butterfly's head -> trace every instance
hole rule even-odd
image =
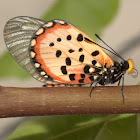
[[[124,61],[124,70],[130,75],[134,78],[138,76],[138,71],[134,68],[134,64],[132,60],[130,59],[126,60],[128,61]]]

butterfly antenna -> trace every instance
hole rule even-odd
[[[88,39],[89,38],[84,37],[85,41],[95,44],[99,46],[105,50],[106,50],[115,55],[118,57],[119,57],[117,54],[106,48]]]
[[[115,50],[108,45],[96,34],[94,35],[100,40],[108,47],[115,53],[115,55],[122,59],[124,61],[125,61]]]

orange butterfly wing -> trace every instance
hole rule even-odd
[[[26,70],[35,78],[40,81],[46,83],[55,84],[59,83],[76,84],[84,84],[94,82],[98,77],[101,72],[102,74],[102,69],[106,64],[106,67],[111,67],[114,63],[113,59],[104,52],[101,47],[96,44],[88,42],[86,39],[93,41],[87,35],[71,24],[65,21],[59,20],[53,20],[48,22],[40,20],[35,18],[29,17],[17,17],[8,21],[5,27],[4,32],[5,41],[9,51],[19,64]]]
[[[37,63],[41,64],[41,69],[43,70],[42,75],[46,75],[46,74],[53,78],[53,80],[58,82],[72,84],[83,84],[90,83],[98,78],[98,74],[96,74],[96,69],[101,70],[101,67],[105,65],[105,62],[107,67],[111,66],[114,62],[98,45],[92,43],[92,44],[85,41],[85,37],[91,40],[88,36],[74,26],[67,22],[60,20],[54,20],[47,23],[36,32],[37,37],[31,41],[31,46],[34,46],[35,59]],[[94,74],[92,73],[95,72]]]

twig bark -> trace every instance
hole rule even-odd
[[[125,102],[123,105],[123,99],[121,93],[121,87],[113,86],[97,87],[94,89],[91,97],[89,97],[89,92],[90,94],[91,87],[68,87],[64,88],[60,87],[56,88],[24,88],[8,87],[4,87],[0,86],[0,118],[7,117],[32,116],[50,115],[79,114],[103,114],[110,113],[108,114],[114,113],[112,114],[125,113],[140,113],[140,87],[139,85],[137,86],[125,86],[124,89]]]

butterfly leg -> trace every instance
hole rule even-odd
[[[118,87],[120,85],[121,79],[120,79],[118,83]]]
[[[122,75],[122,88],[121,88],[123,100],[123,105],[124,103],[124,96],[123,92],[124,82],[124,75]]]
[[[93,90],[97,85],[99,82],[98,80],[92,88],[89,95],[91,98],[91,94]],[[93,84],[92,82],[91,87]]]
[[[90,88],[92,86],[94,82],[93,81],[90,85]]]
[[[94,86],[92,88],[89,95],[91,98],[91,94],[93,90],[97,85],[99,82],[100,84],[100,82],[103,77],[101,76],[96,82]],[[92,86],[94,82],[92,82],[90,86]]]

